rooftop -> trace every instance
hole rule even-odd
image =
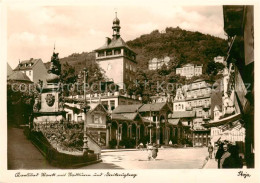
[[[7,77],[8,80],[11,80],[25,82],[32,82],[27,75],[23,73],[20,71],[16,71],[14,72]]]
[[[186,118],[195,117],[195,111],[177,111],[173,112],[173,113],[168,115],[168,118],[170,119],[173,118],[171,119],[182,118]]]
[[[113,110],[114,115],[116,113],[132,113],[137,112],[137,110],[143,105],[141,104],[137,104],[135,105],[120,105]]]
[[[167,106],[169,108],[168,104],[165,102],[164,103],[160,103],[146,104],[142,105],[142,107],[140,107],[139,112],[144,112],[153,111],[151,112],[160,111],[163,107]]]
[[[94,51],[99,51],[109,49],[116,48],[120,48],[124,47],[130,50],[135,54],[135,52],[129,47],[128,46],[125,42],[121,37],[117,38],[116,37],[112,38],[110,43],[107,44],[107,43],[102,46]]]
[[[15,71],[20,70],[30,70],[35,66],[38,61],[41,61],[41,59],[35,59],[31,58],[30,60],[25,60],[20,62],[16,68],[14,69]]]

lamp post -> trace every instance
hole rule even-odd
[[[84,106],[83,106],[85,118],[84,125],[83,124],[84,128],[84,135],[83,139],[84,137],[83,141],[84,145],[83,146],[83,155],[88,155],[88,146],[87,131],[87,114],[86,116],[87,110],[86,94],[86,78],[88,77],[88,73],[86,68],[85,67],[83,71],[84,77],[84,83],[83,81],[84,86],[83,88],[84,92],[83,90],[84,96]],[[86,123],[86,128],[85,126]]]

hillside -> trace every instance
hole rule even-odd
[[[227,41],[210,35],[206,35],[199,32],[194,32],[183,30],[179,28],[174,28],[170,27],[166,28],[164,33],[161,33],[157,30],[152,31],[150,34],[146,34],[139,37],[126,43],[138,54],[137,59],[139,64],[142,69],[148,69],[148,61],[154,57],[159,58],[166,56],[175,57],[175,60],[179,60],[181,65],[188,63],[200,64],[204,64],[204,70],[206,67],[208,62],[218,55],[225,56],[227,49]]]
[[[206,35],[198,32],[194,32],[183,30],[179,28],[174,28],[170,27],[166,28],[164,33],[161,33],[157,30],[152,31],[150,34],[146,34],[139,37],[126,43],[137,53],[137,60],[140,68],[146,70],[148,67],[148,61],[154,57],[159,58],[166,56],[175,57],[175,60],[179,62],[182,65],[186,63],[204,64],[204,72],[208,62],[212,60],[216,56],[220,55],[224,56],[227,51],[227,41],[210,35]],[[87,64],[95,60],[95,54],[92,52],[88,53],[84,52],[82,53],[74,53],[69,56],[60,59],[62,65],[67,62],[73,67],[75,67],[76,74],[85,67],[87,61]],[[47,69],[50,63],[46,63]]]

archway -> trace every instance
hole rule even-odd
[[[159,138],[160,140],[160,144],[165,144],[164,140],[165,134],[165,120],[164,116],[161,116],[160,119],[160,128],[159,128],[160,130],[159,134],[160,134]]]
[[[141,139],[145,137],[145,129],[144,124],[141,124],[140,127],[140,139]]]
[[[137,127],[135,123],[133,123],[132,126],[132,137],[133,139],[137,139],[137,136],[136,131]]]
[[[128,127],[127,123],[123,123],[122,126],[122,140],[127,138],[127,133]]]
[[[111,140],[114,139],[116,140],[117,138],[117,134],[118,124],[117,123],[113,121],[111,125]]]

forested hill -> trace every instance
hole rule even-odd
[[[203,64],[206,66],[208,62],[218,55],[225,56],[227,51],[227,41],[223,39],[215,37],[210,35],[206,35],[199,32],[193,32],[180,29],[179,27],[175,28],[169,27],[162,33],[157,30],[152,31],[150,34],[146,34],[139,37],[133,40],[127,42],[128,46],[132,48],[137,54],[137,60],[139,64],[142,69],[148,69],[148,61],[154,57],[158,58],[162,58],[166,56],[173,57],[180,61],[181,66],[186,63]]]
[[[128,46],[134,50],[138,54],[137,59],[139,66],[142,70],[148,69],[148,61],[154,57],[158,58],[162,58],[166,56],[173,58],[178,61],[178,65],[182,65],[186,63],[204,64],[204,73],[208,62],[213,60],[213,58],[219,55],[221,56],[225,56],[227,49],[227,42],[226,40],[209,35],[206,35],[199,32],[194,32],[183,30],[179,28],[174,28],[170,27],[165,29],[164,33],[161,33],[157,30],[152,31],[150,34],[146,34],[139,37],[133,40],[127,42]],[[76,73],[83,69],[86,65],[88,66],[91,62],[95,60],[95,54],[92,52],[88,53],[84,52],[82,53],[74,53],[66,57],[60,59],[62,65],[66,63],[66,62],[70,65],[75,68]],[[48,67],[50,63],[46,63],[46,67]]]

